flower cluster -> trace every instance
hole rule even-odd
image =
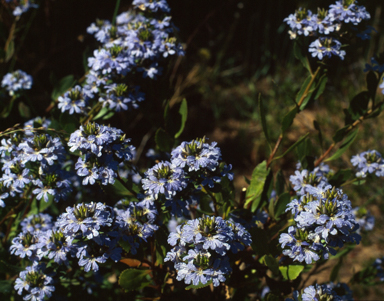
[[[13,96],[17,91],[21,91],[31,89],[33,80],[31,76],[21,70],[18,70],[11,73],[7,73],[3,78],[1,84],[2,87],[6,89],[9,93],[9,95]]]
[[[308,187],[307,194],[299,196],[300,198],[292,200],[288,205],[286,211],[290,211],[294,217],[294,225],[289,227],[288,232],[280,235],[279,241],[283,249],[283,254],[290,257],[295,261],[303,262],[304,261],[309,264],[320,259],[321,254],[326,260],[330,254],[336,254],[335,247],[341,248],[347,242],[354,242],[359,243],[360,237],[356,232],[359,226],[352,211],[351,203],[346,195],[341,190],[326,184],[322,184],[315,187]]]
[[[10,139],[2,139],[0,149],[2,168],[3,173],[0,179],[1,188],[4,193],[0,197],[0,206],[5,207],[4,198],[11,197],[15,197],[23,194],[27,185],[33,188],[32,192],[38,200],[43,198],[47,202],[50,195],[56,201],[63,199],[72,191],[70,183],[68,179],[69,175],[66,171],[61,169],[63,163],[66,157],[66,153],[61,141],[58,137],[54,138],[47,134],[32,133],[27,126],[24,134],[14,134]]]
[[[315,301],[326,300],[342,301],[347,300],[353,300],[352,296],[351,291],[347,285],[343,283],[334,284],[330,283],[328,284],[321,284],[323,285],[315,284],[316,285],[306,287],[303,291],[301,295],[299,291],[293,291],[293,299],[288,298],[287,301],[310,301],[317,300]]]
[[[69,257],[77,257],[78,265],[84,267],[84,272],[99,271],[99,263],[105,263],[108,258],[116,262],[121,259],[122,248],[118,247],[119,241],[127,241],[130,246],[130,253],[135,254],[141,242],[146,241],[159,228],[155,223],[158,212],[152,205],[144,202],[130,203],[121,200],[114,208],[100,203],[78,204],[73,207],[67,207],[66,212],[60,215],[56,222],[52,224],[52,218],[46,214],[40,214],[28,217],[22,223],[22,232],[12,240],[12,244],[10,248],[11,253],[23,258],[28,258],[35,265],[42,262],[45,258],[52,259],[59,265],[69,265]]]
[[[370,14],[367,12],[365,7],[356,5],[357,1],[353,0],[342,0],[330,5],[329,10],[327,10],[318,8],[318,14],[313,14],[309,9],[301,8],[283,20],[291,27],[289,32],[291,39],[295,39],[298,35],[311,36],[323,35],[310,44],[309,51],[313,57],[318,57],[319,61],[334,56],[344,59],[345,51],[340,50],[341,44],[337,39],[338,38],[335,34],[340,31],[342,24],[350,24],[357,25],[364,20],[370,19]],[[365,40],[371,31],[369,28],[369,31],[365,31],[361,34],[357,34],[357,36]],[[334,34],[334,38],[330,36]]]
[[[353,208],[352,213],[354,214],[356,222],[359,224],[359,228],[357,231],[358,234],[360,234],[361,230],[368,231],[372,231],[374,227],[375,222],[375,218],[374,217],[366,208],[362,207],[357,207]]]
[[[376,273],[376,277],[378,277],[382,283],[383,281],[384,283],[384,257],[380,258],[377,258],[374,263],[373,266],[377,271]]]
[[[116,25],[112,25],[109,20],[98,20],[87,28],[87,32],[93,35],[103,45],[98,49],[94,50],[92,57],[88,58],[88,64],[90,71],[86,76],[86,83],[83,87],[77,86],[70,92],[59,98],[59,107],[63,112],[67,111],[71,114],[76,113],[84,113],[87,106],[91,99],[96,99],[105,107],[118,112],[138,107],[138,103],[144,100],[144,93],[140,92],[140,88],[135,82],[133,75],[139,73],[145,78],[156,79],[162,72],[161,64],[167,57],[185,54],[174,36],[174,28],[170,16],[166,15],[170,10],[166,1],[146,1],[134,1],[133,5],[136,10],[131,10],[118,15],[116,19]]]
[[[33,0],[27,0],[29,1],[21,0],[5,0],[6,3],[10,3],[13,8],[13,15],[15,16],[19,16],[24,13],[28,11],[31,8],[36,8],[39,6],[33,2],[36,2]]]
[[[14,288],[17,290],[19,295],[24,295],[23,300],[33,300],[40,301],[45,300],[46,296],[47,298],[51,297],[53,291],[55,291],[55,287],[53,285],[53,278],[45,274],[45,265],[36,263],[31,266],[28,266],[24,271],[20,272],[19,276],[20,277],[16,279]]]
[[[95,123],[89,123],[80,127],[80,129],[71,134],[68,144],[71,152],[80,151],[81,156],[75,165],[78,175],[84,178],[82,182],[83,185],[93,185],[97,181],[104,185],[113,184],[117,175],[117,171],[119,163],[132,160],[134,156],[135,148],[129,144],[130,140],[126,138],[122,130],[116,128],[103,125],[99,125]]]
[[[354,156],[352,156],[351,161],[352,165],[357,168],[356,177],[361,178],[366,178],[368,174],[374,174],[379,177],[384,176],[384,161],[380,153],[375,150],[368,150]]]
[[[171,208],[172,214],[179,216],[189,213],[189,205],[197,205],[198,199],[197,192],[204,187],[208,189],[213,187],[221,181],[222,177],[226,177],[232,181],[233,175],[230,171],[231,165],[228,166],[221,162],[221,152],[214,142],[210,144],[206,143],[204,138],[181,143],[181,145],[174,149],[171,154],[170,162],[163,161],[146,171],[142,180],[142,185],[147,199],[158,200],[164,201],[166,206]]]
[[[183,225],[177,226],[176,231],[171,233],[168,238],[168,243],[174,247],[167,255],[164,261],[172,261],[177,272],[176,280],[184,280],[185,284],[206,284],[212,280],[213,285],[217,286],[226,280],[225,276],[229,274],[231,270],[227,253],[230,251],[235,254],[251,244],[251,237],[247,230],[239,224],[224,220],[220,217],[212,216],[191,220]]]

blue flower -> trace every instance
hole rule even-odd
[[[350,23],[356,25],[365,20],[370,19],[370,14],[367,12],[365,7],[356,5],[357,1],[353,0],[343,0],[335,2],[337,3],[330,5],[329,12],[332,21]]]
[[[87,95],[79,85],[76,85],[72,90],[67,92],[62,96],[61,95],[58,99],[58,108],[61,109],[61,112],[69,111],[70,116],[74,113],[78,114],[82,114],[85,113],[85,109],[88,104],[89,99],[89,95]]]
[[[312,57],[318,57],[319,60],[323,60],[325,58],[330,58],[333,56],[337,56],[343,60],[346,53],[345,51],[339,49],[341,48],[341,44],[338,40],[330,38],[325,37],[321,37],[316,40],[310,44],[309,49],[310,54],[311,53]]]
[[[15,71],[16,72],[6,74],[2,80],[1,85],[3,87],[8,91],[11,96],[13,96],[17,91],[21,91],[31,89],[32,85],[32,77],[23,71],[19,70]]]

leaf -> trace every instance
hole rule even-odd
[[[285,212],[287,205],[290,201],[291,197],[289,193],[290,192],[284,192],[283,194],[279,195],[279,196],[275,204],[274,210],[275,214],[275,219],[278,219],[279,216]]]
[[[285,179],[283,174],[281,170],[280,169],[277,173],[276,178],[275,189],[278,196],[284,192],[285,184]]]
[[[119,285],[123,288],[128,291],[137,290],[139,290],[144,287],[151,283],[151,281],[146,279],[146,276],[150,274],[152,270],[150,270],[128,269],[123,271],[120,275],[119,280]]]
[[[300,46],[296,41],[294,44],[294,55],[303,65],[311,74],[311,68],[308,60],[307,57],[303,56],[302,52],[300,48]]]
[[[280,266],[279,269],[282,275],[285,280],[293,280],[297,278],[300,274],[303,271],[304,267],[303,265],[289,265],[287,266]]]
[[[352,170],[348,169],[342,169],[344,170],[339,170],[328,180],[331,185],[334,186],[339,187],[349,179],[350,179],[353,174]]]
[[[262,256],[269,253],[269,249],[268,245],[269,239],[267,235],[265,230],[257,227],[254,227],[249,230],[250,235],[251,233],[252,241],[251,246],[255,254]]]
[[[345,140],[337,151],[329,158],[325,160],[325,162],[337,159],[338,158],[346,151],[353,142],[357,136],[358,130],[357,128],[356,130],[355,130],[349,134],[349,135]]]
[[[247,188],[246,195],[246,200],[245,207],[252,203],[252,207],[256,206],[257,207],[261,201],[261,197],[267,177],[270,172],[270,168],[267,168],[267,163],[265,159],[263,162],[256,166],[252,174],[251,182],[249,187]]]
[[[160,151],[167,152],[171,151],[174,141],[172,137],[164,130],[161,128],[159,128],[156,133],[155,136],[155,140],[156,144]]]
[[[266,111],[261,99],[261,94],[259,94],[259,98],[258,100],[259,104],[259,108],[261,121],[263,131],[267,142],[270,148],[271,149],[272,149],[271,144],[271,140],[267,129],[266,116]]]
[[[93,120],[96,120],[103,117],[104,116],[110,111],[108,107],[103,107],[95,117],[93,117]]]
[[[0,260],[0,271],[3,273],[7,272],[18,273],[24,270],[22,267],[16,266],[15,265],[11,265],[3,260]]]
[[[19,112],[21,117],[26,118],[28,118],[29,119],[31,115],[30,109],[26,104],[25,105],[23,101],[19,102],[18,107]]]
[[[299,145],[308,137],[309,133],[308,133],[303,136],[298,139],[300,140],[298,140],[293,144],[281,155],[274,158],[273,161],[279,159],[283,157],[287,154],[293,149]]]
[[[323,93],[325,89],[328,79],[326,75],[327,74],[325,74],[320,77],[320,78],[317,85],[316,86],[316,91],[314,93],[314,97],[313,95],[314,100],[317,100]]]
[[[7,50],[6,48],[5,62],[8,62],[12,57],[15,51],[15,45],[13,40],[12,39],[8,45]]]
[[[59,96],[63,95],[66,91],[70,89],[76,82],[73,75],[69,75],[63,78],[55,85],[51,95],[52,100],[57,100]],[[65,115],[67,114],[62,114]]]
[[[131,246],[129,242],[127,241],[125,241],[121,239],[120,238],[119,245],[122,247],[125,252],[129,253],[131,249]]]
[[[175,134],[174,138],[177,139],[182,133],[184,129],[187,118],[188,112],[188,108],[186,99],[183,99],[180,106],[179,113],[181,116],[181,125],[179,131]]]
[[[315,120],[313,121],[314,127],[318,132],[318,137],[321,148],[323,147],[323,138],[321,129],[319,123]]]
[[[333,136],[333,140],[335,143],[339,142],[344,139],[345,133],[348,131],[349,125],[347,125],[342,128],[336,131],[335,135]]]
[[[205,284],[200,283],[197,285],[193,285],[193,284],[186,287],[185,290],[196,289],[198,289],[206,287],[210,285],[213,281],[211,280],[209,281]]]
[[[167,251],[166,247],[168,244],[167,240],[169,231],[167,229],[165,225],[162,225],[155,233],[155,237],[156,257],[156,262],[158,265],[164,263],[164,258],[166,257]]]
[[[303,97],[303,99],[301,103],[300,109],[303,110],[308,102],[311,96],[311,94],[315,89],[316,87],[312,81],[312,75],[309,75],[305,80],[302,85],[299,91],[296,96],[296,103],[298,104]],[[311,82],[311,86],[310,85],[309,90],[308,87]],[[303,94],[306,93],[306,95]]]
[[[291,126],[296,115],[298,111],[297,107],[294,107],[292,110],[285,115],[282,122],[281,129],[282,133],[286,132],[290,126]]]
[[[270,255],[265,255],[261,258],[260,262],[266,265],[273,273],[273,274],[278,275],[279,273],[279,267],[278,263],[274,257]]]
[[[342,265],[343,260],[343,256],[342,258],[341,256],[337,264],[334,266],[330,275],[330,280],[331,282],[335,282],[337,279],[339,271]]]
[[[368,92],[371,99],[374,100],[376,94],[378,83],[379,85],[379,79],[375,72],[373,72],[372,70],[368,72],[366,79]]]
[[[352,99],[350,103],[350,107],[345,112],[346,116],[345,120],[345,124],[350,124],[361,117],[362,116],[368,111],[368,107],[370,98],[369,92],[367,91],[363,91],[358,94]]]
[[[13,287],[13,280],[0,280],[0,293],[5,294],[10,293]]]

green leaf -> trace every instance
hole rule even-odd
[[[379,85],[379,79],[375,72],[373,72],[372,70],[368,72],[366,79],[368,92],[371,99],[374,100],[376,94],[378,83]]]
[[[304,267],[303,265],[289,265],[287,266],[280,266],[279,269],[282,275],[285,280],[293,280],[297,278],[300,274],[303,271]]]
[[[279,266],[277,260],[273,256],[269,255],[264,255],[260,260],[260,262],[267,266],[272,271],[274,275],[278,275],[279,273]]]
[[[246,200],[245,207],[252,203],[252,207],[256,206],[256,210],[261,200],[261,197],[268,174],[269,176],[270,170],[267,166],[267,162],[264,160],[263,162],[256,166],[252,174],[251,183],[246,192]]]
[[[343,262],[343,257],[340,257],[338,263],[334,266],[330,275],[330,280],[331,282],[335,282],[337,280],[338,274]]]
[[[206,287],[210,285],[213,281],[211,280],[209,281],[205,284],[200,283],[197,285],[193,285],[193,284],[186,287],[185,290],[196,289],[198,289]]]
[[[325,162],[337,159],[338,158],[346,151],[353,142],[357,136],[358,130],[357,128],[356,130],[355,130],[349,134],[349,135],[345,140],[337,151],[329,158],[325,160]]]
[[[296,41],[294,44],[294,56],[299,60],[307,70],[311,73],[311,69],[308,58],[303,55],[301,49],[300,50],[300,46]]]
[[[297,107],[295,107],[283,117],[281,128],[282,133],[286,132],[290,126],[291,126],[296,115],[298,111]]]
[[[165,263],[164,262],[164,258],[166,257],[167,251],[166,246],[169,244],[167,243],[168,235],[169,231],[167,229],[165,225],[162,225],[155,233],[155,237],[156,257],[156,261],[157,265]]]
[[[13,288],[13,280],[0,280],[0,293],[5,294],[6,294],[10,293]]]
[[[12,39],[8,45],[7,50],[6,48],[5,62],[8,62],[12,57],[15,51],[15,45],[13,40]]]
[[[251,246],[255,254],[262,256],[269,253],[269,246],[268,248],[269,239],[266,233],[266,230],[256,227],[254,227],[249,230],[250,235],[251,233],[252,241]]]
[[[183,99],[180,106],[179,113],[181,116],[181,125],[179,131],[174,135],[175,139],[177,139],[182,133],[184,129],[187,118],[188,112],[188,108],[186,99]]]
[[[333,140],[335,143],[339,142],[344,139],[344,137],[350,126],[348,125],[345,126],[336,131],[335,135],[333,136]]]
[[[279,216],[285,212],[287,205],[290,201],[291,197],[289,192],[284,192],[283,194],[279,195],[279,196],[275,204],[274,211],[275,215],[275,219],[278,219]]]
[[[363,91],[358,94],[352,99],[350,103],[350,107],[346,110],[344,111],[346,115],[345,122],[345,124],[350,124],[361,117],[362,116],[368,111],[368,107],[370,98],[370,95],[368,91]]]
[[[259,94],[259,98],[258,100],[259,104],[259,108],[261,121],[263,131],[267,142],[270,148],[271,149],[272,149],[271,144],[271,140],[268,132],[266,120],[266,112],[265,107],[262,102],[261,98],[261,94]]]
[[[299,103],[302,97],[304,97],[301,104],[300,109],[303,110],[309,101],[311,94],[315,89],[316,87],[314,83],[312,81],[311,85],[307,91],[307,89],[309,85],[312,80],[312,75],[309,75],[305,80],[296,96],[296,103]],[[304,93],[306,93],[305,97],[304,94]]]
[[[130,253],[131,247],[131,243],[130,245],[129,241],[125,241],[122,239],[120,239],[119,244],[123,249],[125,252]]]
[[[323,138],[321,129],[319,124],[315,119],[313,122],[314,126],[314,128],[318,131],[318,135],[319,143],[322,149],[323,145]]]
[[[31,115],[30,109],[26,104],[25,105],[23,101],[19,102],[18,107],[19,112],[21,117],[26,118],[28,118],[29,119]]]
[[[280,169],[277,173],[276,178],[275,189],[278,196],[284,192],[285,184],[286,184],[284,176],[281,170]]]
[[[322,95],[325,89],[328,78],[327,78],[326,74],[325,74],[321,76],[316,86],[316,91],[314,92],[313,99],[316,100]]]
[[[275,295],[271,293],[268,293],[266,296],[266,301],[279,301],[281,300],[280,296]]]
[[[104,116],[110,111],[108,107],[103,107],[95,117],[93,117],[93,120],[96,120],[102,118]]]
[[[73,75],[69,75],[63,78],[55,85],[51,95],[52,100],[57,100],[59,96],[63,95],[66,91],[70,89],[76,82]],[[67,114],[62,114],[65,115]]]
[[[139,290],[145,287],[152,282],[151,280],[147,280],[147,275],[148,275],[152,272],[149,270],[127,269],[126,268],[121,274],[119,278],[119,285],[123,288],[128,291],[137,290]]]
[[[339,187],[349,179],[350,179],[353,174],[352,170],[348,169],[344,169],[336,172],[332,177],[328,179],[329,183],[333,186]]]
[[[18,273],[24,270],[23,268],[19,266],[11,265],[3,260],[0,260],[0,271],[3,273],[10,272],[14,273]]]
[[[276,160],[277,160],[283,157],[296,147],[299,145],[308,137],[309,133],[308,133],[303,136],[298,139],[300,140],[298,140],[293,144],[281,155],[274,158],[273,161]]]
[[[172,147],[173,147],[174,141],[172,137],[164,130],[161,128],[159,128],[156,133],[155,136],[155,140],[156,144],[160,151],[167,152],[171,151]]]

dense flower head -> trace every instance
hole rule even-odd
[[[351,161],[352,165],[356,167],[357,171],[356,173],[356,177],[363,178],[367,177],[368,174],[374,174],[379,177],[384,176],[384,161],[380,153],[375,150],[368,150],[354,156],[352,156]]]
[[[165,261],[172,261],[177,272],[177,280],[184,280],[186,284],[206,284],[208,281],[212,281],[213,285],[217,286],[226,280],[225,275],[228,275],[231,271],[227,255],[228,252],[236,253],[242,250],[252,242],[251,237],[247,230],[239,224],[229,221],[224,220],[220,217],[211,216],[192,220],[176,227],[175,232],[171,232],[168,238],[168,243],[174,247],[166,256]]]
[[[306,287],[301,294],[297,291],[294,291],[293,296],[294,296],[294,300],[311,301],[330,301],[332,300],[337,301],[341,301],[343,300],[329,285],[325,284],[320,285],[318,284],[314,284],[316,285]],[[287,301],[294,301],[291,299],[287,299]]]
[[[36,8],[39,6],[33,2],[35,2],[35,0],[27,0],[29,1],[21,0],[5,0],[6,3],[10,3],[13,9],[13,15],[16,17],[18,17],[24,13],[25,13],[31,8]]]
[[[373,266],[377,271],[376,273],[376,277],[378,277],[381,282],[384,282],[384,257],[380,258],[377,258],[374,263]]]
[[[297,195],[305,195],[314,187],[325,184],[328,184],[327,176],[331,171],[328,165],[324,164],[317,167],[312,171],[305,169],[300,171],[296,170],[294,175],[291,175],[289,179],[292,184],[295,191]],[[298,164],[297,168],[299,169],[301,168],[301,164]]]
[[[81,86],[78,85],[69,91],[64,93],[64,95],[59,97],[58,100],[58,108],[63,112],[68,111],[70,115],[71,114],[75,113],[77,114],[81,114],[85,113],[86,106],[88,105],[89,97],[83,90]]]
[[[154,203],[142,201],[137,203],[130,203],[125,200],[121,200],[116,204],[115,209],[116,217],[114,226],[118,232],[121,239],[128,242],[131,246],[130,251],[133,255],[137,253],[137,248],[142,241],[146,241],[149,237],[153,236],[158,227],[155,223],[158,213]]]
[[[131,90],[127,85],[123,84],[113,84],[105,86],[105,93],[101,93],[98,101],[103,103],[103,107],[108,106],[108,108],[113,110],[117,112],[125,111],[131,108],[138,108],[138,103],[144,100],[144,93],[140,92],[138,85]]]
[[[335,3],[336,4],[331,4],[329,9],[329,13],[332,17],[330,18],[339,22],[351,23],[355,25],[359,24],[363,20],[370,19],[370,14],[367,12],[365,7],[356,5],[357,1],[353,0],[342,0]]]
[[[346,53],[345,51],[340,49],[341,47],[341,43],[337,40],[333,38],[321,37],[320,37],[309,45],[309,52],[311,53],[312,57],[316,57],[320,60],[322,60],[326,58],[331,58],[332,56],[336,56],[343,60]]]
[[[51,297],[53,291],[55,291],[55,287],[53,285],[53,278],[45,274],[45,265],[36,263],[31,266],[28,266],[25,271],[20,272],[19,276],[16,280],[14,288],[17,290],[19,295],[24,295],[23,300],[30,300],[43,301],[47,296],[47,298]]]
[[[89,123],[80,127],[80,129],[71,134],[68,144],[71,152],[80,151],[81,157],[79,157],[75,167],[79,176],[84,177],[83,181],[83,185],[94,184],[97,180],[103,185],[113,184],[117,175],[117,171],[119,163],[132,160],[135,152],[135,148],[129,144],[130,140],[126,138],[122,130],[116,128],[94,123]]]
[[[154,12],[160,11],[168,13],[169,11],[170,13],[170,9],[167,3],[167,1],[163,0],[154,0],[156,1],[150,0],[134,0],[132,4],[136,7],[142,10],[146,10],[146,9],[150,10]]]
[[[352,213],[354,214],[356,222],[359,224],[359,228],[356,232],[360,234],[361,230],[365,231],[369,231],[373,230],[375,223],[375,219],[374,217],[366,208],[362,207],[357,207],[353,208]]]
[[[313,27],[311,25],[312,12],[309,10],[304,9],[306,8],[300,8],[294,13],[296,14],[291,14],[286,18],[284,20],[290,27],[291,29],[290,34],[292,39],[296,37],[296,35],[303,35],[307,36],[313,31]]]
[[[2,80],[1,85],[3,87],[8,91],[11,96],[13,96],[15,92],[20,91],[31,89],[32,85],[32,77],[23,71],[22,70],[18,70],[11,73],[9,73],[4,76]]]
[[[166,199],[170,199],[176,195],[176,193],[182,190],[187,186],[187,182],[185,178],[183,170],[181,168],[173,166],[170,162],[162,161],[146,171],[142,180],[143,188],[147,194],[151,195],[155,200],[162,196]]]
[[[22,228],[22,232],[24,233],[28,232],[32,233],[40,231],[46,231],[52,229],[53,225],[52,218],[49,214],[42,213],[38,213],[40,214],[32,215],[24,219],[20,224]]]
[[[283,254],[288,256],[293,259],[301,262],[304,261],[309,264],[320,259],[319,255],[323,255],[326,260],[330,253],[335,255],[335,247],[342,247],[344,243],[351,242],[359,243],[360,237],[356,232],[359,228],[359,224],[356,220],[352,210],[351,203],[346,195],[341,190],[324,183],[316,187],[311,187],[306,195],[302,195],[299,199],[293,199],[288,205],[286,211],[290,211],[294,216],[295,225],[289,227],[288,232],[280,235],[279,241],[283,248]],[[285,245],[290,249],[285,249]]]
[[[35,118],[30,120],[24,123],[24,127],[25,131],[24,130],[25,135],[29,136],[33,135],[33,131],[29,130],[32,129],[40,128],[44,129],[48,129],[48,128],[51,123],[51,121],[50,120],[45,118],[46,117],[37,117]]]

